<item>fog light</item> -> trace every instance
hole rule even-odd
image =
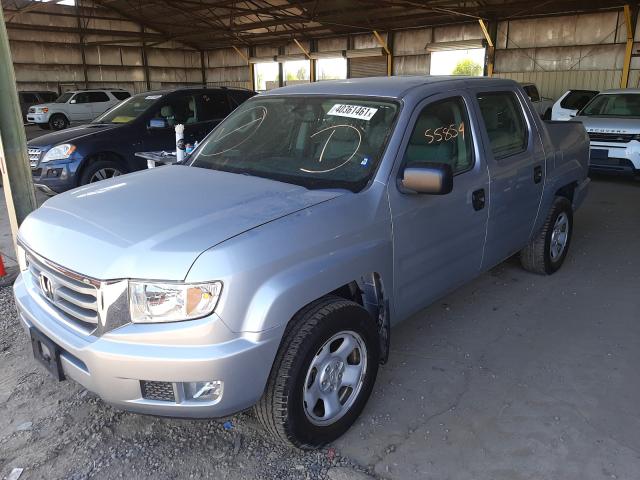
[[[202,402],[213,402],[217,401],[222,397],[223,389],[223,381],[203,381],[201,382],[185,382],[184,384],[186,401],[187,400]]]

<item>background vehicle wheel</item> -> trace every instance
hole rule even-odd
[[[376,327],[366,310],[356,303],[336,296],[329,296],[314,302],[300,311],[292,320],[286,330],[269,377],[265,391],[255,408],[256,416],[265,428],[274,438],[301,448],[317,448],[339,437],[351,426],[363,409],[375,383],[379,362],[379,344]]]
[[[54,114],[50,119],[48,125],[53,130],[61,130],[68,127],[69,123],[67,119],[64,115],[60,114]]]
[[[573,213],[570,201],[563,197],[556,197],[543,227],[539,234],[520,253],[521,265],[528,271],[541,274],[552,274],[560,268],[566,257],[571,239],[573,227]]]
[[[80,181],[80,185],[84,185],[106,179],[118,176],[129,172],[125,169],[124,169],[120,163],[112,160],[98,160],[100,161],[91,162],[83,172]]]

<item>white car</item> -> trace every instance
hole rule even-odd
[[[532,83],[521,83],[522,87],[529,98],[538,114],[544,119],[549,119],[551,115],[551,108],[553,104],[553,100],[548,98],[542,97],[540,95],[538,89],[536,85]]]
[[[576,116],[576,114],[593,98],[600,92],[593,90],[572,89],[564,93],[555,103],[552,108],[551,120],[567,121]]]
[[[88,90],[71,91],[63,93],[55,102],[31,106],[27,114],[27,121],[36,124],[44,129],[62,130],[72,123],[90,121],[123,100],[131,96],[129,92],[121,89],[92,89]]]

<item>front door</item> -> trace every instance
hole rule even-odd
[[[483,135],[491,178],[491,196],[492,200],[489,211],[490,218],[487,237],[487,246],[483,263],[483,269],[488,269],[517,252],[529,242],[533,226],[538,214],[545,177],[545,155],[531,112],[525,109],[524,99],[514,90],[503,90],[489,90],[478,93],[476,106],[484,124]]]
[[[417,311],[445,293],[477,275],[481,267],[487,225],[489,196],[487,168],[480,155],[477,124],[469,118],[469,105],[472,100],[467,94],[451,92],[445,95],[434,96],[422,102],[415,111],[400,151],[399,179],[406,166],[416,166],[424,162],[448,163],[454,172],[453,189],[448,195],[433,195],[402,192],[395,178],[389,182],[388,188],[393,226],[395,312],[401,319]]]

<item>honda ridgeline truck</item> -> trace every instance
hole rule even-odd
[[[379,365],[387,360],[391,326],[518,252],[524,269],[549,275],[561,267],[570,245],[574,214],[587,192],[588,138],[580,122],[543,123],[518,83],[502,79],[445,77],[387,77],[297,85],[271,91],[246,101],[209,134],[186,163],[133,173],[75,189],[50,199],[23,222],[19,232],[20,275],[14,288],[20,318],[31,338],[34,354],[58,379],[72,379],[117,407],[140,413],[178,417],[222,417],[254,406],[258,418],[275,438],[306,449],[323,445],[345,432],[361,412],[373,388]]]

